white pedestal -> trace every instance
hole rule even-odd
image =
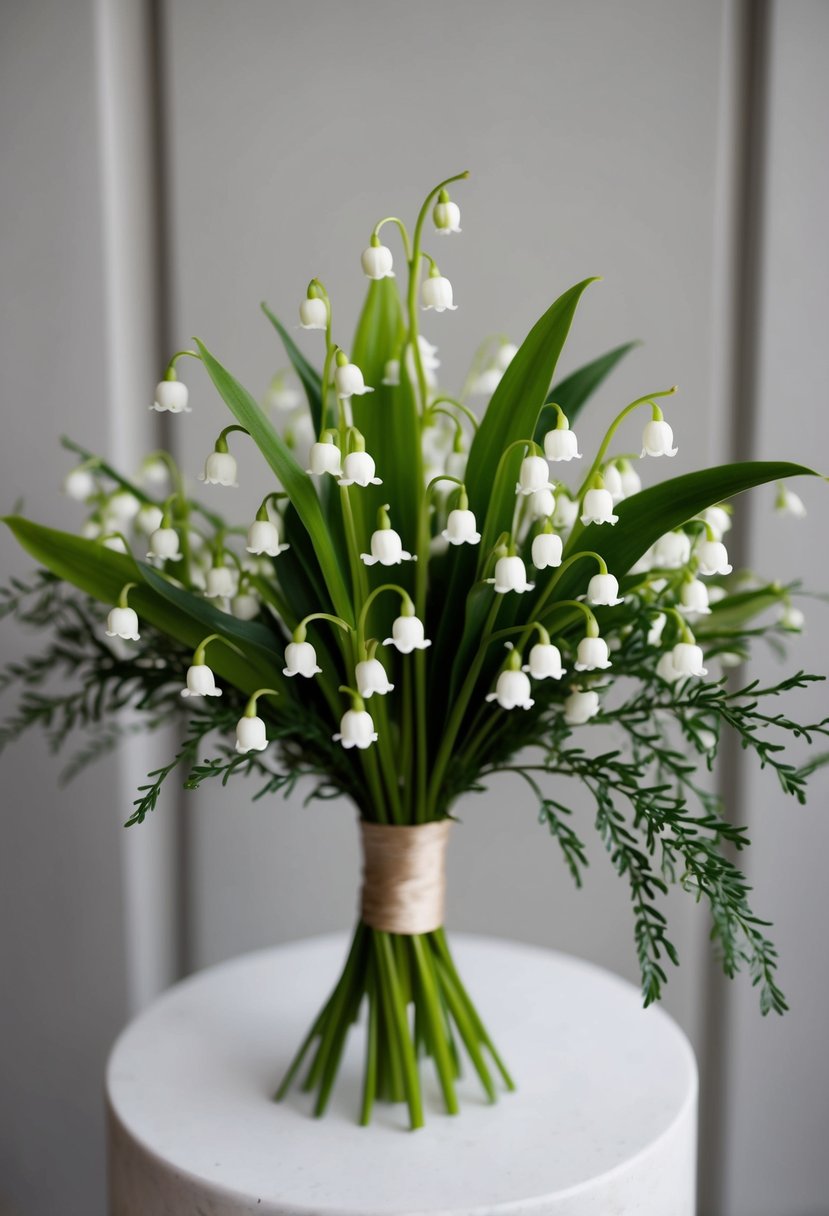
[[[449,934],[461,975],[519,1088],[488,1105],[469,1069],[459,1084],[460,1116],[445,1116],[430,1061],[421,1062],[426,1128],[408,1132],[404,1107],[378,1103],[369,1129],[357,1126],[365,1027],[352,1030],[329,1111],[321,1121],[310,1118],[310,1096],[293,1091],[279,1106],[269,1100],[314,1015],[336,980],[347,947],[345,936],[317,938],[240,958],[198,974],[173,988],[125,1030],[112,1052],[107,1075],[112,1216],[461,1216],[693,1216],[697,1080],[693,1050],[675,1023],[657,1007],[643,1012],[637,989],[609,973],[572,958],[518,943]]]

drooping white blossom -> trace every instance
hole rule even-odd
[[[287,550],[290,546],[280,542],[279,530],[276,524],[270,520],[257,519],[248,527],[246,551],[251,554],[275,557]]]
[[[562,658],[559,648],[552,643],[544,642],[537,642],[530,650],[527,663],[522,670],[530,674],[533,679],[561,679],[565,673],[562,664]]]
[[[189,403],[189,393],[186,385],[179,380],[164,380],[156,385],[153,404],[149,408],[158,412],[169,412],[173,413],[186,412],[192,412]]]
[[[614,504],[622,500],[624,496],[621,473],[614,463],[610,463],[603,470],[603,479],[605,488],[609,491],[613,500]]]
[[[545,519],[551,517],[555,510],[555,497],[553,493],[550,489],[540,489],[533,492],[529,497],[529,514],[531,519]]]
[[[699,573],[706,576],[717,575],[726,575],[732,571],[732,565],[729,563],[727,549],[721,541],[703,539],[698,543],[695,552],[698,563]]]
[[[162,508],[154,504],[144,503],[136,515],[134,523],[136,530],[148,536],[162,526],[164,514]]]
[[[680,591],[680,600],[679,611],[691,615],[706,615],[710,613],[708,586],[699,579],[695,578],[683,582]]]
[[[495,593],[503,594],[512,591],[522,593],[534,589],[534,584],[528,581],[523,560],[518,555],[505,555],[496,560],[494,578],[486,580],[494,584]]]
[[[343,714],[340,724],[340,731],[332,736],[333,740],[341,743],[344,748],[349,749],[353,748],[366,749],[379,739],[372,718],[366,710],[350,708]]]
[[[442,275],[431,275],[422,280],[421,291],[421,305],[424,310],[432,309],[437,312],[442,312],[446,310],[456,310],[457,306],[453,302],[453,292],[451,282]]]
[[[192,664],[188,668],[186,678],[186,687],[180,691],[182,697],[222,696],[222,690],[216,686],[213,670],[206,664]]]
[[[545,455],[548,461],[555,462],[568,462],[574,459],[582,459],[582,455],[578,450],[578,443],[576,434],[567,426],[551,430],[545,435],[544,442]]]
[[[106,504],[106,512],[107,518],[113,521],[118,526],[124,526],[135,519],[141,507],[140,500],[128,490],[119,490],[111,496]]]
[[[598,714],[600,706],[598,693],[594,690],[580,690],[576,689],[564,700],[564,721],[570,725],[583,725]]]
[[[653,548],[653,561],[657,567],[669,569],[680,569],[689,563],[691,551],[691,542],[689,536],[681,531],[673,531],[665,534],[657,540]]]
[[[328,322],[328,312],[325,300],[321,298],[307,298],[302,301],[299,308],[300,324],[302,328],[312,330],[326,330]]]
[[[394,620],[392,628],[392,637],[384,639],[384,645],[394,645],[400,653],[408,654],[417,649],[424,649],[431,646],[431,640],[425,639],[423,623],[415,615],[400,615]]]
[[[478,532],[474,513],[468,509],[455,508],[449,512],[446,529],[442,532],[443,537],[450,543],[454,545],[459,545],[464,543],[475,544],[479,543],[482,535]]]
[[[707,674],[707,669],[703,666],[704,658],[702,649],[693,642],[681,641],[675,644],[671,652],[671,658],[675,672],[682,678],[689,676],[703,676]]]
[[[682,673],[678,672],[674,666],[672,652],[668,650],[661,655],[656,667],[656,674],[667,683],[674,683],[683,678]]]
[[[161,526],[152,533],[149,539],[149,545],[147,555],[147,559],[169,560],[176,561],[180,559],[180,540],[178,532],[172,527]]]
[[[522,460],[519,472],[519,479],[516,485],[516,494],[524,496],[531,495],[538,491],[545,490],[551,491],[554,487],[549,478],[549,468],[547,462],[543,457],[535,455],[528,455]]]
[[[794,632],[801,632],[805,623],[805,615],[800,609],[789,603],[785,603],[778,619],[779,623],[782,628]]]
[[[63,492],[70,498],[76,501],[83,502],[92,497],[95,493],[97,488],[95,479],[89,467],[80,466],[70,470],[63,482]]]
[[[338,484],[347,486],[353,484],[364,487],[370,484],[377,485],[383,484],[381,479],[375,476],[375,462],[369,454],[363,451],[357,451],[347,454],[343,462],[343,476],[338,480]]]
[[[437,234],[444,235],[461,232],[460,223],[461,216],[459,206],[447,197],[444,202],[439,198],[433,208],[433,220]]]
[[[585,636],[579,643],[577,649],[577,659],[574,665],[576,671],[585,671],[610,668],[612,666],[606,641],[600,637]]]
[[[230,598],[235,594],[237,581],[235,571],[226,565],[214,565],[206,571],[206,586],[204,594],[206,598]]]
[[[775,501],[775,510],[782,515],[788,515],[798,518],[803,518],[807,513],[806,507],[799,495],[781,483],[779,487]]]
[[[238,753],[242,754],[252,751],[264,751],[268,745],[265,723],[260,717],[244,715],[238,722],[236,728],[236,743],[235,748]]]
[[[346,361],[339,362],[335,369],[334,378],[337,396],[342,400],[347,400],[356,395],[360,396],[374,391],[374,389],[365,385],[362,370],[355,364]]]
[[[108,614],[107,621],[106,635],[134,641],[139,640],[140,636],[138,629],[138,619],[136,611],[129,606],[123,607],[119,606],[111,609]]]
[[[721,540],[723,536],[732,526],[731,514],[723,507],[715,505],[704,509],[698,516],[710,529],[715,540]]]
[[[368,699],[375,693],[379,695],[385,695],[394,690],[394,685],[389,681],[388,676],[381,662],[376,657],[357,662],[355,669],[355,682],[358,691],[363,698]]]
[[[337,477],[342,476],[341,455],[339,446],[332,441],[316,441],[311,447],[309,459],[309,468],[305,471],[309,474],[321,476],[327,474]]]
[[[370,279],[379,280],[388,277],[394,277],[392,251],[387,247],[381,244],[378,239],[376,244],[372,242],[363,252],[361,256],[361,263],[364,274]]]
[[[261,607],[261,602],[258,597],[250,592],[239,592],[231,599],[231,611],[233,616],[240,620],[248,621],[256,618],[259,614]]]
[[[559,488],[556,497],[556,505],[552,520],[554,527],[563,531],[569,530],[575,523],[579,513],[579,506],[578,501],[570,497]]]
[[[230,487],[238,487],[237,474],[237,463],[235,458],[230,452],[213,450],[206,459],[203,473],[199,474],[199,479],[207,484],[220,485]]]
[[[541,570],[559,566],[562,560],[563,544],[561,536],[552,532],[542,532],[535,536],[532,541],[531,552],[532,561],[535,568]]]
[[[285,666],[283,670],[284,675],[290,677],[298,675],[308,678],[320,673],[322,669],[318,666],[316,653],[313,645],[306,641],[292,641],[285,647]]]
[[[623,499],[639,493],[642,487],[641,479],[637,471],[631,463],[627,460],[622,460],[619,466]]]
[[[500,707],[507,710],[518,708],[529,710],[535,703],[531,695],[531,687],[529,678],[523,671],[519,670],[506,669],[501,672],[497,678],[495,691],[486,695],[486,702],[497,701]]]
[[[623,599],[618,595],[619,589],[618,580],[610,573],[600,573],[591,577],[588,586],[586,598],[591,605],[612,606],[622,603]]]
[[[649,421],[643,429],[642,448],[642,456],[650,456],[654,457],[665,456],[672,457],[676,455],[678,450],[673,444],[673,432],[669,424],[663,419]]]
[[[360,553],[361,560],[368,566],[379,564],[390,566],[417,559],[410,553],[402,548],[402,541],[398,533],[393,528],[377,528],[372,534],[370,540],[370,554]]]
[[[603,488],[591,488],[586,491],[582,506],[581,520],[585,525],[593,523],[598,524],[615,524],[619,517],[613,513],[613,501],[610,492]]]

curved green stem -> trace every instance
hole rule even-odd
[[[404,223],[399,217],[393,216],[388,216],[379,221],[375,226],[372,232],[372,237],[378,236],[383,226],[388,223],[393,223],[398,227],[401,237],[404,249],[405,258],[408,263],[411,259],[411,245],[407,229]]]

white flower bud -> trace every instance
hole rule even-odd
[[[541,456],[529,455],[522,460],[519,472],[519,480],[516,486],[516,494],[527,496],[541,490],[552,490],[553,486],[549,478],[549,468],[545,459]]]
[[[683,582],[680,592],[680,611],[687,614],[702,615],[710,614],[708,588],[700,579],[695,579]]]
[[[106,516],[120,525],[125,525],[135,519],[141,506],[140,500],[128,490],[120,490],[111,496],[106,505]]]
[[[531,696],[531,687],[529,679],[523,671],[519,671],[507,669],[501,672],[497,678],[495,691],[487,694],[485,701],[491,702],[496,700],[501,708],[508,710],[516,708],[530,709],[535,702]]]
[[[610,463],[603,471],[603,479],[605,487],[610,493],[614,503],[621,501],[624,497],[621,474],[615,464]]]
[[[554,527],[563,531],[569,530],[574,524],[578,516],[579,508],[577,501],[562,493],[560,489],[556,496],[556,505],[552,520]]]
[[[494,392],[503,377],[503,372],[496,367],[491,367],[484,370],[472,380],[469,391],[476,396],[491,396]]]
[[[136,530],[148,536],[162,526],[163,518],[163,513],[162,509],[154,504],[145,504],[140,507],[135,519],[135,526]]]
[[[190,412],[189,399],[189,393],[186,385],[179,380],[165,380],[156,385],[153,404],[150,409],[160,412]]]
[[[255,619],[259,614],[261,605],[259,599],[256,595],[249,593],[239,593],[232,598],[231,605],[231,611],[234,617],[241,620],[247,621]]]
[[[384,645],[394,645],[400,653],[409,654],[415,649],[425,649],[431,645],[431,641],[424,638],[424,627],[422,623],[415,615],[401,615],[396,618],[392,627],[392,637],[384,639]]]
[[[703,676],[707,674],[707,670],[703,665],[703,653],[701,648],[694,643],[678,642],[671,651],[671,658],[675,672],[681,677],[690,676]]]
[[[725,545],[719,541],[702,540],[697,544],[696,555],[699,565],[699,573],[706,576],[717,575],[726,575],[732,571],[732,567],[728,560],[728,555]]]
[[[561,679],[565,673],[562,664],[562,659],[558,647],[552,644],[538,642],[530,650],[528,664],[522,669],[527,672],[535,679]]]
[[[775,508],[779,514],[786,515],[790,515],[797,518],[803,518],[807,513],[805,505],[800,497],[795,492],[788,489],[785,485],[781,485],[778,492],[775,503]]]
[[[608,649],[606,641],[599,637],[584,637],[579,643],[577,650],[577,660],[574,666],[577,671],[584,671],[598,669],[607,669],[612,665],[608,655]]]
[[[248,528],[246,551],[251,554],[260,555],[264,554],[273,557],[277,556],[290,547],[289,545],[280,543],[279,532],[276,524],[269,520],[262,520],[256,519]]]
[[[663,420],[652,420],[647,423],[643,430],[642,451],[641,455],[654,457],[665,456],[672,457],[676,455],[678,449],[673,446],[673,436],[672,429],[668,423]]]
[[[389,682],[386,672],[381,662],[376,657],[358,662],[355,668],[355,682],[358,691],[363,698],[368,699],[375,693],[382,696],[394,690],[394,685]]]
[[[403,561],[415,560],[411,553],[402,549],[402,542],[400,536],[393,528],[382,528],[374,531],[370,539],[370,554],[364,553],[360,555],[362,561],[369,566],[379,563],[385,566],[399,564]]]
[[[393,256],[391,250],[382,244],[371,245],[364,250],[361,256],[361,263],[364,274],[370,279],[379,280],[388,277],[394,277],[393,266]]]
[[[575,690],[564,700],[564,721],[570,725],[584,725],[599,712],[599,696],[594,690]]]
[[[97,489],[95,479],[90,469],[81,466],[71,470],[64,479],[62,490],[67,496],[76,501],[84,502],[94,495]]]
[[[728,511],[719,506],[711,506],[700,513],[698,518],[708,525],[717,540],[721,540],[723,536],[732,526],[732,520]]]
[[[160,527],[153,532],[149,539],[149,546],[147,554],[148,559],[156,558],[162,560],[179,560],[180,556],[179,543],[179,536],[175,528],[165,527]]]
[[[458,307],[453,303],[453,292],[451,283],[447,278],[438,275],[425,278],[421,286],[421,303],[424,310],[434,309],[437,313],[447,310],[454,310]]]
[[[454,202],[449,200],[444,202],[436,201],[433,210],[433,220],[437,233],[441,235],[447,235],[461,232],[460,223],[460,207]]]
[[[691,545],[690,539],[686,533],[679,531],[665,533],[655,544],[653,548],[653,563],[658,567],[670,569],[679,569],[685,566],[690,561]]]
[[[333,740],[341,742],[342,746],[347,749],[355,748],[365,749],[378,740],[378,735],[374,728],[374,723],[369,713],[365,710],[349,709],[341,716],[340,731],[332,736]]]
[[[299,310],[301,328],[313,330],[326,330],[328,321],[328,313],[325,299],[318,298],[307,298],[302,301]]]
[[[553,515],[555,508],[555,497],[551,490],[546,488],[534,491],[529,497],[529,514],[532,519],[546,519]]]
[[[452,544],[457,545],[465,543],[478,544],[482,536],[477,530],[475,515],[471,510],[456,508],[449,512],[446,529],[442,533],[443,537]]]
[[[213,566],[206,572],[206,588],[204,593],[207,598],[222,598],[234,596],[236,588],[236,580],[234,571],[229,566]]]
[[[113,607],[108,614],[106,635],[110,637],[119,637],[125,640],[139,640],[140,636],[138,630],[138,618],[135,610],[130,607]]]
[[[517,353],[518,348],[515,344],[508,342],[503,342],[499,347],[494,356],[494,362],[495,368],[501,372],[505,371]]]
[[[219,452],[214,450],[207,456],[203,473],[199,475],[199,479],[207,484],[212,484],[233,487],[237,487],[237,463],[235,457],[230,452]]]
[[[338,484],[347,486],[353,484],[365,487],[370,484],[377,485],[383,484],[381,480],[375,476],[375,463],[372,457],[366,452],[350,452],[343,461],[343,476],[339,479]]]
[[[576,435],[571,429],[554,429],[546,433],[544,440],[545,457],[551,462],[568,461],[582,458],[582,454],[578,452],[578,443]]]
[[[311,643],[305,641],[301,642],[292,642],[287,645],[285,651],[285,661],[286,665],[282,673],[289,677],[300,675],[307,678],[311,678],[316,674],[320,673],[321,669],[318,665],[315,649]]]
[[[589,603],[598,606],[612,606],[622,603],[623,599],[618,595],[619,587],[618,580],[611,574],[600,574],[591,577],[589,583],[586,597]]]
[[[674,683],[682,678],[682,674],[676,670],[673,661],[672,653],[667,651],[661,655],[657,664],[656,671],[657,676],[667,683]]]
[[[244,716],[238,722],[236,728],[236,751],[241,754],[253,751],[264,751],[268,745],[265,722],[257,716]]]
[[[615,524],[618,520],[618,516],[613,513],[613,501],[610,492],[603,488],[593,488],[586,491],[582,507],[581,522],[587,525],[591,523],[602,524],[606,523]]]
[[[189,667],[186,676],[186,687],[181,690],[181,696],[186,697],[218,696],[222,695],[222,690],[216,687],[214,674],[209,666],[205,664],[194,664]]]
[[[511,591],[522,593],[534,589],[534,584],[528,582],[524,562],[518,555],[499,557],[496,562],[494,579],[486,580],[494,583],[495,592],[501,594]]]
[[[362,371],[358,366],[352,363],[346,363],[335,367],[334,377],[337,396],[341,399],[348,399],[354,395],[363,395],[375,390],[365,385]]]
[[[311,446],[309,462],[310,467],[305,471],[309,474],[318,475],[329,474],[339,478],[342,474],[340,449],[336,444],[327,442],[316,442]]]
[[[551,567],[556,567],[561,564],[563,547],[562,538],[554,533],[540,533],[533,538],[531,550],[532,561],[535,568],[541,570]]]

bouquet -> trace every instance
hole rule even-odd
[[[582,832],[566,799],[573,778],[595,801],[595,827],[630,894],[645,1005],[658,998],[676,954],[659,901],[673,882],[709,906],[712,939],[729,977],[746,966],[766,1012],[787,1007],[775,979],[776,955],[732,857],[749,842],[704,785],[724,731],[731,730],[801,803],[809,770],[786,760],[781,739],[827,735],[827,722],[799,723],[767,704],[821,677],[798,672],[772,687],[735,686],[724,669],[742,663],[757,636],[774,642],[803,624],[792,587],[732,569],[726,546],[733,497],[763,483],[777,483],[777,506],[798,515],[804,504],[783,482],[810,469],[778,461],[729,464],[673,477],[643,490],[638,470],[663,467],[677,452],[669,412],[675,387],[647,392],[618,411],[593,457],[582,452],[574,425],[591,394],[630,348],[624,345],[556,382],[556,365],[588,278],[556,299],[517,348],[501,338],[484,343],[457,398],[438,387],[436,350],[419,331],[421,310],[447,315],[455,308],[452,285],[425,244],[428,229],[447,253],[460,230],[460,209],[449,192],[464,172],[430,190],[411,229],[395,216],[376,223],[361,258],[369,292],[350,346],[322,280],[313,278],[299,307],[300,324],[320,346],[320,359],[311,361],[265,304],[304,394],[277,375],[264,409],[201,342],[172,356],[152,405],[187,426],[186,360],[199,361],[230,413],[203,465],[204,502],[167,452],[152,454],[132,481],[97,455],[64,440],[79,459],[64,488],[89,511],[79,536],[14,516],[5,521],[42,570],[3,592],[2,609],[48,634],[45,651],[12,664],[4,679],[24,686],[19,708],[7,723],[1,741],[41,724],[58,747],[76,726],[90,732],[70,772],[113,745],[128,724],[115,711],[133,705],[147,730],[184,714],[187,724],[180,750],[140,788],[129,826],[153,812],[165,779],[182,769],[187,788],[241,774],[259,779],[257,797],[290,793],[300,776],[314,777],[313,797],[345,796],[357,810],[365,860],[360,913],[344,969],[282,1081],[277,1098],[301,1075],[317,1116],[325,1112],[350,1026],[365,1022],[364,1078],[358,1117],[368,1124],[376,1099],[405,1102],[412,1129],[424,1123],[419,1060],[431,1058],[448,1112],[456,1112],[460,1068],[471,1066],[490,1100],[514,1083],[455,965],[443,928],[444,858],[456,800],[505,770],[524,780],[577,885],[586,863]],[[216,507],[238,482],[235,449],[253,442],[273,475],[272,489],[241,523],[228,523]],[[70,675],[69,691],[51,692],[47,681],[56,670]],[[391,232],[402,246],[402,267],[385,240]],[[314,432],[303,450],[301,414]]]

